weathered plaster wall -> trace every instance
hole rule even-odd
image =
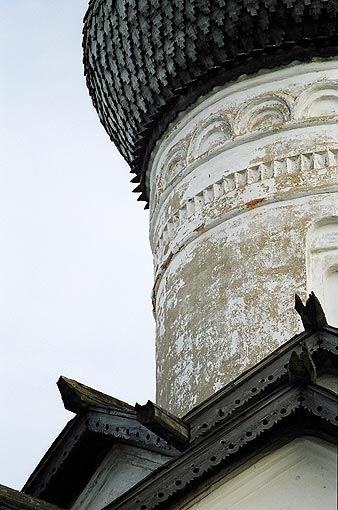
[[[300,438],[261,459],[250,467],[228,480],[221,482],[217,488],[212,487],[209,494],[200,497],[199,501],[193,502],[189,505],[184,505],[184,510],[246,510],[250,509],[271,510],[335,510],[337,506],[337,454],[335,446],[314,438]]]
[[[178,414],[182,414],[241,373],[300,330],[300,323],[292,308],[295,291],[304,296],[314,280],[313,252],[308,233],[325,218],[338,216],[338,62],[333,60],[292,66],[272,72],[263,72],[253,77],[245,77],[202,98],[177,119],[158,143],[154,152],[149,173],[151,204],[150,238],[154,256],[155,281],[153,295],[154,312],[157,326],[157,399],[160,404]],[[322,285],[334,289],[335,265],[331,263],[331,283]],[[338,249],[333,255],[338,266]]]

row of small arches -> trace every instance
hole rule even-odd
[[[200,157],[210,153],[239,136],[251,132],[278,128],[288,122],[321,117],[333,117],[338,115],[338,83],[333,82],[324,84],[318,84],[306,90],[294,101],[290,96],[273,94],[261,95],[253,99],[242,107],[233,115],[229,113],[217,113],[210,116],[186,139],[179,142],[169,150],[163,162],[161,179],[164,187],[170,184],[173,180],[188,164]]]

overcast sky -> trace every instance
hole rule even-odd
[[[0,0],[0,62],[1,66],[0,103],[0,326],[1,352],[0,381],[1,403],[0,436],[0,483],[19,489],[72,415],[65,411],[55,383],[61,373],[133,404],[154,398],[154,324],[151,312],[152,260],[148,242],[148,215],[131,190],[129,169],[108,138],[92,106],[83,78],[81,46],[82,20],[88,0]]]

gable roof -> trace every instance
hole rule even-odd
[[[137,414],[133,406],[97,391],[73,380],[61,376],[58,382],[58,386],[66,408],[77,414],[67,425],[51,446],[27,481],[23,489],[25,493],[59,505],[67,508],[79,494],[86,485],[90,478],[114,444],[122,442],[148,450],[152,450],[170,458],[179,452],[160,436],[152,432],[137,420]]]
[[[73,400],[82,402],[79,414],[70,421],[48,451],[24,487],[26,493],[66,507],[78,495],[115,441],[121,441],[164,452],[168,457],[168,462],[107,506],[107,510],[148,510],[174,504],[177,498],[186,497],[191,487],[202,486],[210,479],[232,470],[268,447],[287,442],[300,435],[316,435],[334,442],[337,432],[337,394],[315,383],[324,374],[337,373],[338,353],[338,329],[323,325],[318,330],[306,331],[296,336],[234,381],[179,419],[150,402],[135,408],[115,399],[103,398],[104,402],[114,402],[116,407],[94,407],[92,398],[96,391],[78,383],[70,382],[71,389],[77,393],[69,402],[64,393],[69,381],[63,377],[63,383],[59,384],[63,399],[68,408],[73,408]],[[290,359],[295,356],[302,360],[302,353],[307,353],[314,366],[314,373],[300,377],[299,367],[290,369]],[[88,396],[87,405],[82,403]],[[175,447],[169,443],[170,438]]]
[[[114,443],[123,442],[160,452],[167,456],[167,462],[106,506],[106,510],[150,510],[163,507],[169,509],[178,500],[189,497],[190,489],[201,490],[204,486],[242,466],[246,462],[301,435],[314,435],[333,442],[337,442],[338,405],[337,394],[322,377],[333,375],[337,378],[338,360],[338,329],[328,326],[320,304],[312,292],[305,306],[296,298],[296,309],[300,313],[305,331],[294,337],[246,372],[190,411],[182,418],[178,418],[149,401],[145,406],[132,406],[67,378],[61,377],[58,384],[66,408],[78,413],[67,425],[48,451],[24,487],[23,492],[67,508],[81,492]]]
[[[122,496],[107,506],[105,510],[150,510],[156,508],[171,508],[178,499],[187,497],[190,489],[206,483],[208,479],[214,479],[232,471],[247,460],[270,448],[274,448],[301,435],[313,435],[333,442],[337,441],[338,407],[337,393],[315,383],[316,377],[324,374],[337,373],[338,357],[338,330],[329,326],[324,326],[317,331],[307,331],[296,336],[260,363],[188,413],[182,420],[190,427],[191,437],[189,447],[174,459],[160,468]],[[300,357],[303,352],[308,353],[315,367],[315,375],[308,377],[306,381],[297,378],[290,370],[290,359],[294,353]]]

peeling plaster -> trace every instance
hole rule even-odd
[[[155,281],[153,299],[157,327],[157,402],[180,415],[257,362],[301,329],[299,320],[293,309],[294,292],[305,298],[309,279],[307,238],[314,220],[337,214],[338,194],[338,66],[331,61],[304,64],[271,72],[258,76],[245,78],[238,83],[221,88],[200,100],[172,125],[157,145],[150,170],[151,202],[150,238],[154,255]]]

